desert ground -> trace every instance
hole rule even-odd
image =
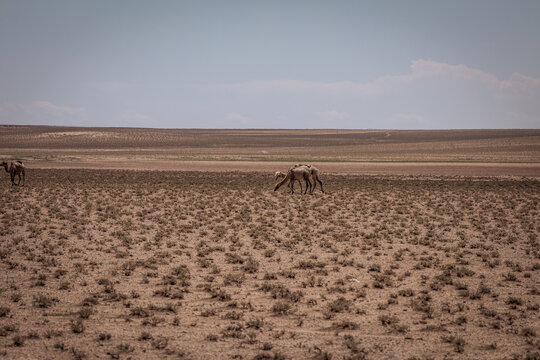
[[[540,359],[540,220],[540,130],[363,131],[349,130],[184,130],[0,126],[0,160],[21,159],[26,165],[26,186],[11,186],[8,174],[2,170],[0,181],[0,357],[11,359],[177,358],[192,359]],[[274,192],[274,171],[285,171],[296,162],[312,163],[320,169],[325,193],[318,186],[312,194],[289,194],[286,185]]]

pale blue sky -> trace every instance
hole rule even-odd
[[[412,129],[468,128],[540,128],[540,1],[197,1],[148,1],[0,0],[0,124],[27,124],[193,128],[389,128]]]

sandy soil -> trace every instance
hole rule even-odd
[[[410,162],[406,163],[392,162],[342,162],[336,163],[326,162],[324,163],[314,163],[322,172],[330,174],[359,175],[390,175],[413,176],[454,176],[477,177],[540,177],[540,163],[438,163],[434,162],[426,163]],[[28,168],[54,169],[71,169],[75,168],[100,169],[147,170],[184,171],[199,171],[222,172],[236,171],[245,172],[261,172],[272,173],[278,170],[285,171],[291,166],[291,162],[275,162],[229,161],[160,161],[156,160],[148,161],[141,160],[123,161],[108,160],[99,162],[85,161],[63,161],[59,162],[45,161],[33,161],[28,164]]]
[[[0,357],[14,359],[388,359],[536,359],[540,357],[539,285],[540,259],[540,185],[539,180],[446,178],[322,175],[326,194],[317,189],[313,195],[288,194],[286,185],[274,192],[272,174],[261,173],[71,169],[31,169],[27,187],[11,187],[6,179],[0,190],[0,274]]]
[[[540,359],[540,130],[364,131],[320,130],[195,130],[34,127],[0,126],[0,160],[23,159],[28,169],[26,186],[10,186],[9,177],[2,169],[0,181],[0,357],[10,359],[411,359]],[[276,170],[286,171],[294,162],[309,162],[319,167],[325,193],[318,187],[312,195],[290,194],[286,185],[274,191]]]
[[[190,129],[80,128],[35,126],[0,126],[0,159],[18,158],[27,162],[35,161],[92,161],[141,160],[194,161],[208,160],[225,161],[271,161],[295,163],[300,162],[393,162],[526,163],[540,163],[540,130],[448,130],[442,131],[354,130],[214,130]]]

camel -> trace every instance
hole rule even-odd
[[[274,175],[274,179],[276,180],[284,178],[288,175],[287,174],[280,171],[276,171]],[[290,180],[288,186],[290,190],[292,185],[292,180],[291,182]],[[301,182],[299,182],[300,184],[300,188],[301,186]],[[299,190],[302,192],[302,189]]]
[[[320,184],[321,190],[323,194],[324,192],[323,186],[322,182],[319,177],[319,169],[314,166],[310,165],[303,165],[307,167],[312,179],[313,179],[313,186],[311,190],[311,194],[315,190],[317,182]]]
[[[281,182],[275,185],[274,191],[276,191],[289,180],[289,185],[291,194],[294,194],[294,182],[297,181],[299,182],[301,188],[301,180],[304,180],[306,184],[306,188],[304,194],[306,194],[308,190],[308,185],[310,189],[312,185],[310,179],[310,174],[308,169],[303,167],[296,168],[291,168]],[[277,177],[277,172],[276,175]]]
[[[13,161],[8,167],[8,162],[2,162],[0,165],[4,167],[6,171],[6,172],[10,173],[11,180],[12,186],[16,186],[20,185],[21,181],[21,174],[23,182],[22,186],[24,186],[25,180],[25,168],[24,164],[20,161]],[[18,183],[15,183],[15,176],[18,176]]]
[[[279,180],[278,179],[286,177],[286,174],[280,171],[276,171],[274,175],[275,175],[274,178],[275,180]]]
[[[323,185],[321,179],[320,181],[319,173],[319,169],[314,166],[305,164],[294,164],[289,170],[289,171],[296,168],[307,168],[313,181],[313,186],[311,189],[310,194],[311,192],[312,194],[316,187],[317,182],[320,184],[321,190],[324,193]],[[285,177],[286,175],[280,171],[275,172],[275,181],[279,178]],[[289,182],[289,187],[294,186],[294,182],[290,183]]]
[[[275,180],[279,179],[280,178],[284,178],[286,175],[287,174],[280,171],[276,171],[274,175]],[[310,165],[302,164],[296,164],[289,168],[289,171],[295,168],[303,166],[308,167],[310,167]]]

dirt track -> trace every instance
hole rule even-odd
[[[394,163],[388,162],[326,162],[324,163],[314,163],[325,173],[355,175],[391,175],[414,176],[450,176],[483,177],[540,177],[540,163],[428,163],[410,162],[404,163],[398,162]],[[196,171],[208,171],[217,172],[230,171],[253,172],[271,172],[279,170],[285,170],[292,164],[283,162],[220,161],[147,161],[143,160],[129,161],[114,161],[110,160],[105,162],[87,161],[64,161],[60,162],[42,161],[34,161],[27,163],[28,168],[40,168],[44,169],[59,168],[113,169],[136,170]]]

